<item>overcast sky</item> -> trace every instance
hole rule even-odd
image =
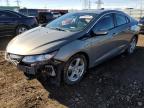
[[[84,0],[19,0],[21,1],[20,4],[21,7],[34,8],[41,8],[56,9],[82,9],[82,5],[83,7],[82,2]],[[107,8],[140,8],[140,6],[141,0],[102,0],[104,4],[103,3],[102,7]],[[98,1],[96,0],[91,0],[92,8],[95,9],[96,7],[95,1]],[[16,0],[9,0],[11,6],[12,4],[12,6],[16,5],[16,1],[15,3]],[[6,5],[6,0],[0,0],[0,5],[4,5],[2,6]]]

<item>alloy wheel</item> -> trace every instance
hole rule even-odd
[[[67,73],[67,77],[70,81],[74,82],[80,79],[83,74],[85,70],[85,63],[83,59],[81,58],[74,58],[76,59],[72,60],[68,68]]]
[[[26,27],[19,27],[17,33],[20,34],[28,30]]]

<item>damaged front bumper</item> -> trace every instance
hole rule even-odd
[[[51,60],[43,62],[38,62],[30,64],[21,63],[17,64],[17,68],[25,73],[25,74],[30,75],[35,75],[35,76],[42,73],[43,74],[45,74],[52,77],[56,77],[58,71],[60,67],[63,67],[63,62],[55,60]]]
[[[56,84],[59,84],[61,80],[61,73],[63,69],[64,63],[64,62],[58,60],[52,59],[46,61],[36,62],[29,64],[22,62],[23,56],[15,55],[11,54],[7,54],[6,52],[5,57],[5,59],[9,62],[10,62],[17,66],[18,69],[24,72],[24,73],[27,77],[31,77],[32,76],[36,78],[38,75],[43,74],[46,76],[49,76],[53,78],[54,79],[55,79]]]

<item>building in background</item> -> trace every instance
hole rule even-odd
[[[25,8],[23,9],[19,9],[19,12],[24,15],[29,16],[33,16],[37,17],[39,12],[58,12],[62,15],[69,12],[68,11],[68,10],[54,9],[29,9]]]
[[[28,9],[26,8],[20,9],[20,7],[16,6],[0,6],[0,9],[10,10],[14,11],[19,12],[27,16],[37,16],[39,12],[58,12],[62,14],[66,14],[64,13],[79,11],[75,9],[68,10],[54,9]],[[123,11],[133,17],[137,19],[141,19],[139,18],[144,17],[144,9],[140,9],[130,8],[120,9],[122,8],[118,8],[115,10],[119,10]]]
[[[127,9],[123,9],[121,10],[133,17],[137,19],[139,19],[143,17],[144,17],[144,9],[139,9],[129,8],[125,8]]]

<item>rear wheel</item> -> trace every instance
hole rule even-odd
[[[69,59],[65,66],[64,71],[64,82],[67,84],[72,85],[78,83],[82,78],[86,71],[87,65],[87,61],[84,55],[82,55],[78,54],[74,56]]]
[[[28,27],[27,27],[23,25],[19,26],[16,28],[16,35],[18,35],[28,30]]]
[[[131,54],[135,51],[137,43],[137,38],[135,37],[133,37],[131,41],[127,50],[127,53],[130,54]]]

